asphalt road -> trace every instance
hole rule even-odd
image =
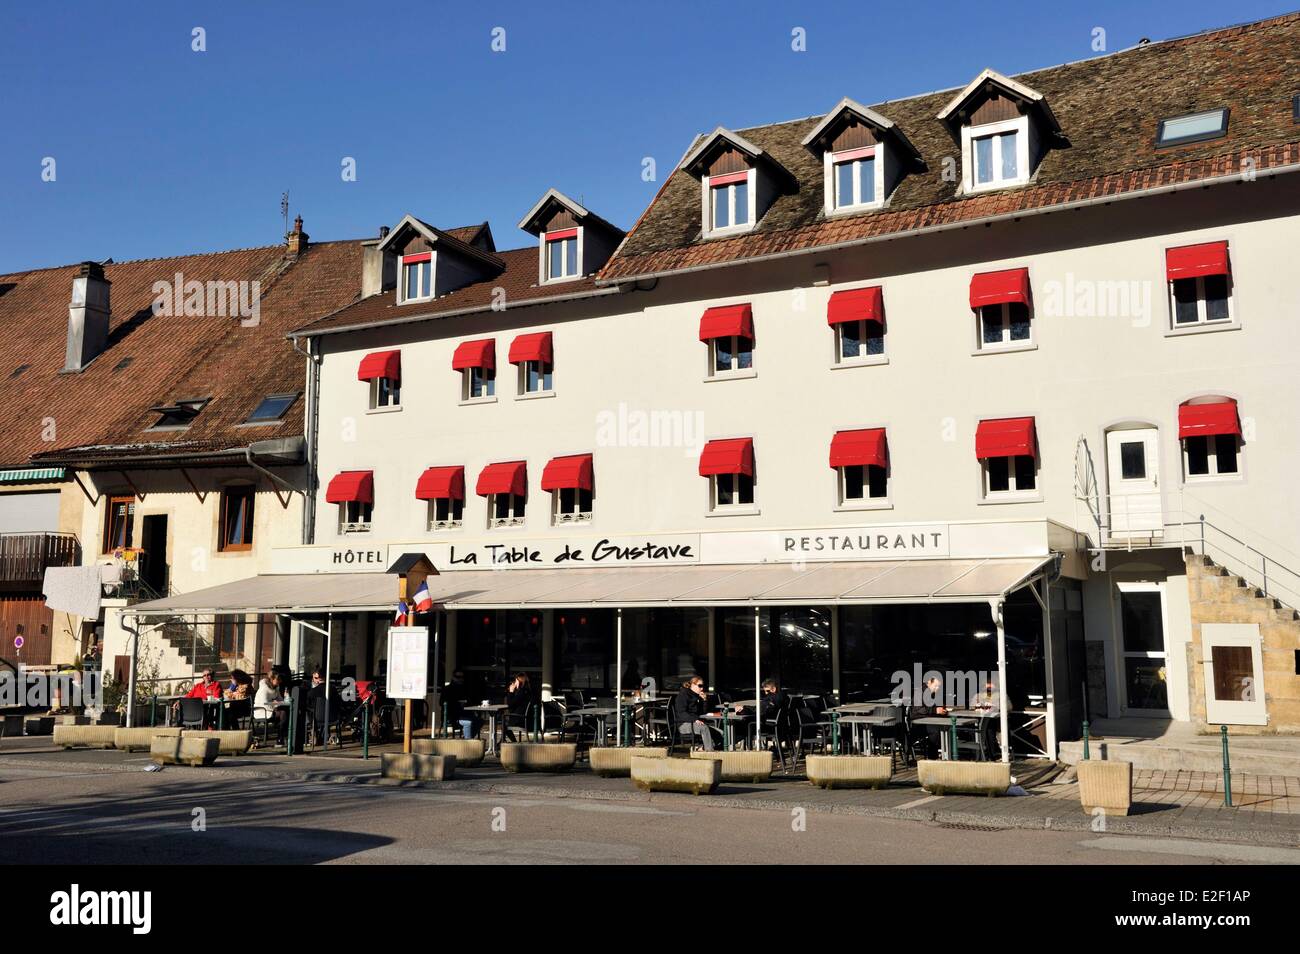
[[[902,820],[808,812],[804,831],[785,810],[711,807],[706,798],[669,796],[650,804],[549,797],[536,798],[229,776],[200,776],[179,767],[155,773],[31,769],[0,765],[0,851],[8,864],[189,864],[198,856],[212,862],[322,864],[711,863],[775,862],[895,864],[934,860],[960,864],[1101,864],[1300,863],[1300,850],[1076,832],[970,830]]]

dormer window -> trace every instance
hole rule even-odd
[[[802,140],[802,145],[823,162],[825,189],[824,211],[826,215],[848,214],[882,208],[898,183],[910,169],[923,168],[919,153],[895,123],[872,110],[847,98],[840,101]]]
[[[1228,109],[1222,108],[1165,119],[1159,122],[1156,140],[1157,147],[1175,146],[1216,139],[1226,135],[1228,120]]]
[[[580,277],[579,259],[579,228],[570,228],[545,234],[546,273],[548,281],[556,281]]]
[[[883,186],[878,185],[878,173],[884,172],[877,160],[876,146],[830,153],[834,186],[834,206],[836,210],[859,208],[877,205],[877,195],[883,191]]]
[[[969,130],[970,140],[969,158],[973,168],[973,188],[996,188],[1023,183],[1028,178],[1025,174],[1028,164],[1027,157],[1022,159],[1020,150],[1027,145],[1027,137],[1023,131],[1028,119],[1020,118],[1005,124],[997,124],[999,128],[1007,126],[1003,131],[983,133],[983,126]]]
[[[966,194],[1023,185],[1030,181],[1042,156],[1060,134],[1059,124],[1042,94],[1015,80],[986,68],[946,105],[937,118],[944,123],[960,145],[962,157],[962,192]]]
[[[402,289],[402,302],[408,302],[432,298],[432,253],[426,252],[402,256],[402,272],[400,288]]]
[[[754,219],[753,208],[754,192],[751,186],[752,170],[705,177],[710,210],[709,231],[715,233],[723,231],[748,229]]]

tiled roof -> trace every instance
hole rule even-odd
[[[284,245],[105,265],[112,306],[108,348],[78,373],[64,373],[69,304],[76,265],[0,275],[0,430],[5,436],[0,465],[12,467],[65,460],[130,460],[165,453],[201,454],[242,447],[259,440],[302,435],[304,402],[300,397],[280,423],[266,426],[239,427],[261,400],[272,394],[304,391],[305,363],[284,336],[307,316],[327,313],[356,298],[362,273],[360,241],[313,243],[295,263],[284,260]],[[260,322],[245,328],[238,317],[193,317],[153,314],[154,282],[174,282],[178,272],[188,281],[260,281]],[[211,398],[187,430],[148,431],[158,416],[148,408],[186,398]]]
[[[1015,77],[1044,95],[1069,143],[1048,152],[1028,186],[957,198],[958,184],[943,177],[945,159],[960,153],[952,135],[937,116],[954,94],[954,89],[871,106],[874,111],[893,121],[918,149],[928,168],[904,177],[884,210],[828,219],[823,212],[823,165],[801,142],[823,116],[741,130],[743,137],[768,153],[798,179],[798,191],[778,197],[753,230],[742,236],[711,240],[701,238],[699,181],[677,168],[598,278],[604,282],[735,262],[965,222],[1240,173],[1243,159],[1251,159],[1258,173],[1300,162],[1300,129],[1292,117],[1292,98],[1300,89],[1300,13],[1145,46]],[[1164,149],[1154,147],[1158,120],[1219,106],[1231,109],[1227,136],[1216,140]]]
[[[508,308],[524,304],[533,304],[607,292],[599,288],[591,277],[539,286],[539,249],[534,245],[529,247],[497,252],[496,256],[506,265],[501,273],[458,289],[432,301],[397,304],[395,289],[371,296],[299,328],[293,332],[293,336],[307,336],[331,333],[382,324],[398,324],[491,309],[498,297]],[[505,294],[503,298],[497,295],[498,288]]]

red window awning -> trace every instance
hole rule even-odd
[[[1171,280],[1211,275],[1226,275],[1230,273],[1230,265],[1228,253],[1228,243],[1225,241],[1166,249],[1167,279]]]
[[[831,468],[872,465],[886,468],[888,463],[888,454],[885,428],[839,431],[832,438],[829,460]]]
[[[593,487],[593,454],[556,457],[549,461],[544,469],[541,481],[542,491],[551,491],[561,489],[580,489],[590,491]]]
[[[482,497],[500,493],[508,493],[520,496],[526,496],[527,481],[526,476],[526,462],[520,461],[488,464],[479,474],[475,492]]]
[[[1006,303],[1018,303],[1028,306],[1030,302],[1030,288],[1028,270],[1024,268],[981,273],[972,276],[969,293],[971,309],[977,309],[983,306]]]
[[[1035,421],[1033,417],[984,420],[979,423],[976,436],[976,456],[980,460],[995,457],[1027,456],[1036,457],[1037,451]]]
[[[361,360],[358,371],[358,379],[365,381],[381,378],[400,380],[401,356],[400,350],[392,350],[368,354]]]
[[[1222,434],[1241,434],[1237,405],[1234,400],[1227,399],[1210,403],[1179,405],[1179,440],[1197,436],[1210,436]]]
[[[465,493],[464,468],[459,466],[428,467],[417,481],[415,497],[422,500],[445,499],[464,500]]]
[[[463,342],[457,346],[453,356],[452,366],[455,371],[470,368],[495,369],[495,344],[494,339],[482,339]]]
[[[706,310],[701,318],[699,336],[701,341],[708,341],[719,338],[737,336],[753,339],[752,307],[749,303],[732,305],[713,307]]]
[[[373,485],[373,471],[344,471],[332,478],[327,488],[326,499],[328,503],[340,503],[349,502],[372,503],[374,498]]]
[[[546,241],[557,241],[569,238],[574,238],[578,235],[576,227],[556,231],[546,232],[545,237]]]
[[[828,324],[832,326],[842,323],[865,320],[883,323],[884,317],[882,288],[878,286],[839,291],[832,294],[829,300],[827,314]]]
[[[416,253],[402,256],[402,260],[403,264],[410,264],[428,261],[431,261],[431,252],[424,252],[422,253]]]
[[[699,466],[699,476],[711,476],[721,474],[744,474],[752,477],[754,472],[754,461],[753,442],[751,438],[738,438],[709,441],[705,446],[701,454]]]
[[[519,335],[513,341],[509,350],[508,359],[511,364],[518,364],[528,361],[539,361],[545,363],[551,363],[553,358],[552,333],[546,332]]]
[[[748,170],[709,176],[710,187],[715,187],[740,182],[747,181],[748,177]]]

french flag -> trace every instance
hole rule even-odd
[[[414,611],[418,613],[423,613],[431,611],[434,604],[427,586],[427,583],[422,581],[414,595]]]
[[[400,600],[397,606],[393,625],[398,626],[405,626],[409,624],[409,607],[405,600]]]

